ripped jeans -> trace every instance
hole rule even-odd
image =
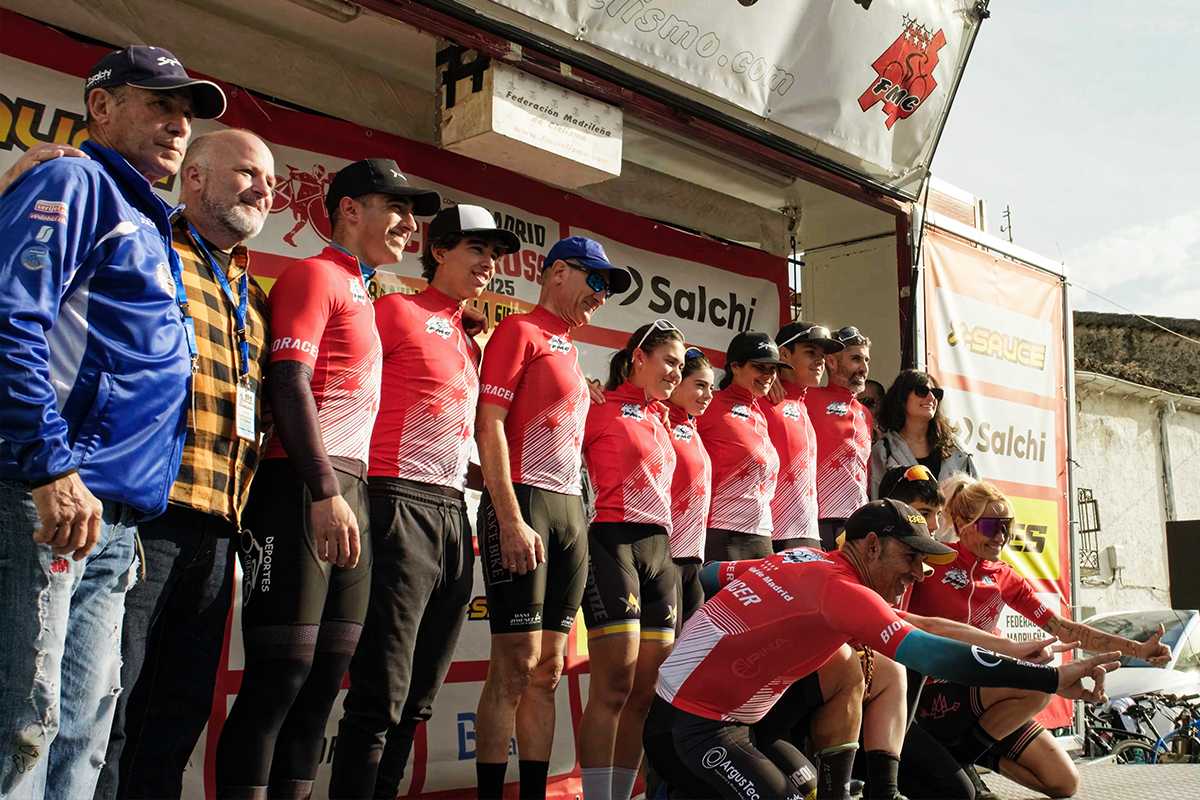
[[[0,800],[12,798],[91,798],[102,766],[120,683],[120,643],[125,594],[134,581],[135,521],[129,508],[105,502],[101,535],[96,547],[83,562],[54,556],[49,547],[33,542],[32,535],[40,523],[27,485],[0,480],[0,674]]]

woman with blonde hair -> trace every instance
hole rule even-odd
[[[1115,651],[1160,665],[1169,659],[1169,650],[1159,642],[1161,629],[1143,643],[1110,634],[1063,617],[1040,600],[1035,587],[1000,558],[1014,531],[1014,506],[997,486],[962,474],[941,484],[947,500],[945,512],[958,538],[950,544],[956,553],[926,559],[935,572],[913,587],[910,611],[925,617],[936,616],[964,622],[991,633],[999,633],[997,622],[1006,604],[1041,629],[1065,643],[1053,649],[1061,652],[1077,646],[1093,652]],[[977,784],[977,798],[994,797],[983,786],[971,765],[983,764],[1028,787],[1055,798],[1074,795],[1080,778],[1068,755],[1033,717],[1047,705],[1051,695],[1027,690],[972,687],[929,678],[918,707],[916,722],[948,749]]]

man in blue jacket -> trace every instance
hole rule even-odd
[[[90,140],[82,146],[89,158],[55,159],[32,168],[0,198],[0,376],[0,598],[6,621],[0,628],[0,798],[92,797],[119,693],[119,648],[125,592],[134,580],[134,523],[163,512],[180,462],[190,372],[194,369],[194,330],[171,241],[170,208],[152,191],[151,183],[177,173],[190,135],[192,117],[213,118],[224,112],[225,98],[217,85],[190,78],[178,60],[165,49],[136,46],[106,55],[90,72],[84,89]]]

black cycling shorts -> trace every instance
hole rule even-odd
[[[704,561],[734,561],[764,558],[773,555],[772,541],[769,535],[748,534],[724,529],[708,528],[705,541]]]
[[[361,552],[357,566],[342,568],[318,558],[310,524],[311,494],[287,459],[266,459],[259,465],[243,519],[244,529],[238,537],[239,558],[243,569],[243,598],[242,623],[244,628],[284,625],[317,625],[324,620],[363,624],[369,603],[372,555],[366,483],[358,477],[335,469],[343,499],[348,503],[358,523]]]
[[[981,697],[981,688],[930,678],[922,690],[915,721],[939,742],[949,745],[962,739],[985,712]],[[1016,761],[1045,728],[1033,720],[1028,720],[1002,740],[988,752],[990,756]],[[995,766],[985,762],[984,766]]]
[[[678,615],[677,637],[682,630],[682,626],[705,602],[704,590],[700,580],[701,560],[693,558],[674,559],[678,577],[680,600],[680,611]]]
[[[710,720],[679,710],[660,697],[654,698],[644,730],[644,745],[647,761],[668,788],[669,798],[730,798],[736,800],[803,800],[816,785],[816,771],[799,750],[783,740],[760,741],[753,728],[741,723]]]
[[[786,539],[772,539],[772,546],[774,553],[779,553],[784,551],[801,547],[811,548],[820,551],[822,547],[819,539],[800,537],[795,537]]]
[[[525,632],[545,630],[567,633],[571,630],[581,601],[587,576],[587,524],[582,497],[515,483],[513,487],[523,521],[542,537],[547,560],[531,572],[521,576],[505,569],[502,561],[499,524],[489,494],[484,492],[479,508],[478,538],[487,598],[490,629],[493,634]]]
[[[655,525],[623,523],[592,523],[589,530],[589,565],[583,601],[583,611],[590,638],[619,634],[640,634],[640,638],[673,642],[679,613],[679,602],[676,569],[669,553],[669,538],[665,528]]]

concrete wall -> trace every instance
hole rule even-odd
[[[1078,605],[1108,611],[1170,606],[1165,529],[1166,520],[1159,439],[1158,403],[1147,398],[1100,391],[1081,384],[1078,396],[1076,458],[1076,486],[1091,489],[1098,502],[1101,532],[1097,535],[1101,573],[1084,577]],[[1176,518],[1183,520],[1200,518],[1200,419],[1193,410],[1178,409],[1166,419],[1175,488]],[[1108,544],[1120,547],[1119,568],[1115,573],[1103,552]]]

